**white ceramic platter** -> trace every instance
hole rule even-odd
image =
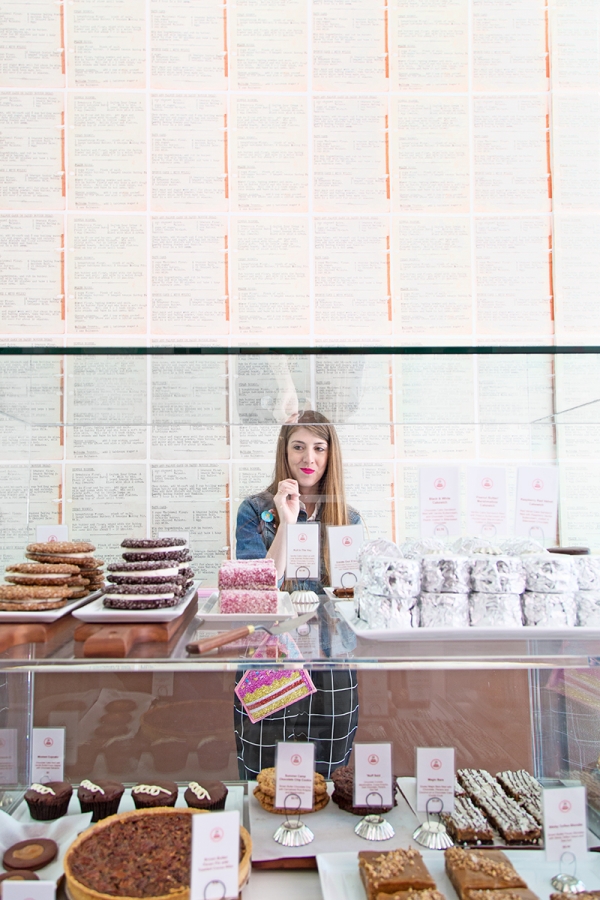
[[[74,612],[74,616],[83,622],[97,624],[153,623],[164,623],[172,621],[180,616],[194,599],[199,582],[194,582],[194,586],[189,589],[179,603],[173,607],[158,609],[136,610],[107,609],[103,605],[101,595],[91,603],[78,611]]]
[[[48,610],[19,612],[17,611],[0,611],[0,624],[21,623],[21,624],[32,623],[52,623],[83,606],[94,602],[99,595],[99,591],[95,591],[85,597],[74,600],[60,608]]]
[[[285,592],[278,592],[278,609],[276,613],[238,613],[224,614],[219,612],[219,596],[217,590],[204,602],[199,605],[198,614],[204,621],[204,625],[216,625],[226,628],[230,625],[265,624],[272,624],[298,615],[291,601],[289,593]]]

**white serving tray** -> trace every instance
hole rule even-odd
[[[474,628],[418,628],[396,629],[369,629],[365,623],[355,617],[354,601],[337,601],[336,610],[344,621],[357,636],[365,640],[389,642],[402,642],[442,640],[446,641],[492,641],[541,640],[596,639],[600,638],[600,627],[543,627],[527,626],[511,628],[480,627]]]
[[[60,608],[48,610],[36,611],[0,611],[0,624],[29,623],[52,623],[77,609],[94,601],[99,595],[99,591],[95,591],[85,597],[74,600]]]
[[[276,613],[236,613],[224,614],[219,612],[219,594],[217,590],[204,602],[199,605],[198,616],[204,620],[204,624],[213,624],[226,627],[239,624],[272,624],[298,615],[293,606],[289,593],[285,592],[278,592],[278,609]]]
[[[317,860],[323,900],[365,900],[365,891],[359,875],[357,852],[338,852],[318,854]],[[547,898],[554,890],[551,885],[551,879],[561,868],[557,862],[546,862],[544,854],[534,850],[517,850],[515,851],[504,851],[518,872],[527,883],[529,888],[541,898]],[[449,900],[456,900],[457,896],[444,870],[444,852],[420,848],[425,863],[437,885],[438,890]],[[578,861],[577,874],[583,881],[589,891],[600,888],[600,854],[588,853],[585,859]],[[375,844],[364,841],[364,849],[371,850],[375,849],[379,850],[394,849],[398,844],[388,848],[386,844],[394,844],[393,840]]]
[[[74,613],[75,617],[86,623],[101,624],[150,623],[162,623],[169,622],[179,617],[194,599],[199,582],[194,582],[177,606],[159,609],[133,610],[110,609],[103,606],[102,596],[100,596],[87,606]]]

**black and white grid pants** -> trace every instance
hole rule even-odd
[[[276,746],[279,741],[312,741],[315,745],[316,771],[328,779],[335,769],[348,763],[358,722],[358,688],[356,672],[347,670],[310,671],[317,692],[254,724],[250,720],[238,697],[234,694],[234,724],[238,759],[239,777],[244,780],[255,780],[261,769],[274,766]]]

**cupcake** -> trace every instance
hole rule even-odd
[[[72,786],[67,782],[50,782],[44,785],[35,783],[24,793],[31,817],[36,820],[47,821],[59,818],[66,815],[72,793]]]
[[[95,783],[88,780],[83,780],[78,788],[77,793],[82,813],[92,812],[92,822],[96,822],[118,812],[120,801],[124,791],[124,785],[114,781],[100,781]]]
[[[136,809],[152,808],[169,806],[174,808],[178,794],[178,787],[174,782],[166,781],[158,781],[151,784],[139,784],[133,787],[131,793]]]
[[[184,794],[184,798],[188,807],[207,810],[221,810],[225,808],[225,803],[228,792],[227,788],[221,781],[203,781],[202,783],[194,782],[190,782]]]
[[[184,768],[186,764],[189,750],[187,741],[182,739],[174,738],[160,738],[150,744],[150,751],[152,755],[155,771],[163,773],[168,773],[177,771]]]

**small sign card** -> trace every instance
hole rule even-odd
[[[552,545],[556,538],[558,502],[558,467],[518,467],[515,521],[515,535],[521,537],[529,537],[545,545]]]
[[[428,466],[419,469],[420,526],[421,538],[432,537],[443,538],[460,535],[460,526],[459,471],[458,467],[440,467]]]
[[[544,838],[547,861],[560,861],[561,854],[568,851],[580,859],[587,855],[586,791],[584,786],[549,788],[543,790],[543,806]]]
[[[40,525],[36,526],[36,542],[40,543],[51,542],[61,542],[69,540],[68,531],[68,525],[57,525]]]
[[[223,812],[214,812],[209,815],[192,815],[192,850],[190,900],[212,900],[216,898],[237,898],[239,893],[240,814],[238,810]]]
[[[328,526],[327,531],[329,550],[329,564],[332,588],[343,587],[352,589],[358,580],[359,570],[358,554],[364,542],[364,529],[361,523],[355,525],[341,526]]]
[[[319,525],[315,523],[298,523],[287,525],[286,570],[286,579],[304,580],[309,579],[318,580],[319,576],[320,545],[319,532]]]
[[[7,728],[5,729],[0,729],[0,784],[5,785],[18,783],[17,728]]]
[[[442,802],[444,812],[451,812],[454,808],[455,760],[455,748],[417,748],[416,772],[417,788],[417,811],[425,811],[427,801],[432,797],[439,798]],[[431,803],[431,812],[437,812],[440,805]]]
[[[56,894],[56,881],[15,881],[9,880],[2,883],[2,896],[3,900],[55,900]]]
[[[56,727],[54,728],[32,728],[31,782],[44,784],[44,783],[63,780],[65,747],[65,727]]]
[[[277,746],[276,761],[276,787],[275,806],[282,809],[286,807],[292,812],[296,808],[313,809],[314,767],[315,748],[312,742],[279,742]],[[291,793],[297,796],[290,797]]]
[[[467,468],[467,533],[488,538],[506,537],[507,533],[507,502],[506,469],[498,467],[479,466]]]
[[[354,743],[354,806],[393,806],[393,799],[392,752],[390,743]]]

